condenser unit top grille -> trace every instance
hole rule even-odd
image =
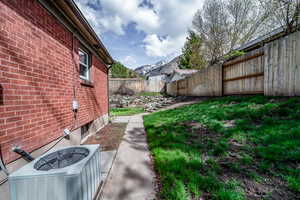
[[[34,169],[43,171],[47,171],[53,169],[60,169],[74,164],[80,161],[85,158],[89,155],[89,151],[87,148],[79,147],[70,147],[72,148],[63,149],[49,154],[45,156],[40,158],[34,165]]]
[[[99,151],[100,146],[98,145],[84,145],[80,146],[63,148],[58,150],[52,150],[41,157],[36,158],[35,160],[28,164],[24,166],[20,169],[11,174],[10,175],[10,179],[14,179],[16,178],[32,176],[49,175],[53,174],[66,173],[70,175],[72,174],[76,174],[80,173],[85,166],[87,162],[89,162],[96,151]],[[63,167],[64,168],[59,168],[47,170],[39,170],[35,169],[39,166],[42,166],[42,163],[41,158],[45,158],[52,154],[62,150],[72,149],[75,148],[78,150],[78,148],[86,149],[88,151],[88,155],[82,159],[71,165]],[[37,163],[41,162],[41,164]]]
[[[24,166],[9,176],[9,183],[11,200],[92,200],[97,194],[99,186],[101,182],[100,149],[100,145],[81,145],[83,146],[70,147],[54,150],[54,149]]]

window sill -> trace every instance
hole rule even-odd
[[[94,85],[91,81],[87,80],[81,79],[80,84],[87,87],[94,87]]]

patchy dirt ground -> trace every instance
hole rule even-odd
[[[237,180],[245,193],[246,199],[257,200],[267,199],[278,200],[293,200],[300,199],[300,196],[290,191],[285,182],[281,177],[274,176],[275,171],[272,169],[269,171],[262,171],[259,166],[261,162],[260,158],[254,158],[252,161],[242,156],[249,145],[253,147],[256,145],[252,143],[246,143],[232,139],[231,139],[225,155],[219,157],[218,152],[214,152],[216,155],[214,162],[206,162],[206,168],[211,168],[217,166],[216,170],[219,179],[225,182],[232,180]],[[203,125],[194,121],[182,123],[190,133],[188,142],[192,145],[194,144],[201,145],[205,150],[203,153],[203,160],[208,160],[205,158],[211,157],[208,152],[213,149],[212,144],[217,144],[222,136],[205,128]],[[211,199],[211,195],[207,193],[202,195],[202,200]],[[225,123],[230,127],[234,126],[234,121],[229,121]],[[216,148],[215,151],[219,151]]]
[[[160,183],[159,194],[160,199],[203,200],[300,200],[300,97],[292,98],[268,97],[256,95],[243,97],[237,96],[216,98],[175,109],[144,115],[144,123],[148,138],[149,147],[151,151]]]
[[[127,123],[111,123],[106,126],[94,135],[88,138],[88,140],[84,143],[87,144],[100,144],[101,146],[102,151],[107,151],[116,150],[121,142],[122,139],[127,125]]]

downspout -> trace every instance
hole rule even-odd
[[[109,71],[112,67],[113,63],[112,65],[108,66],[107,71],[108,69],[107,80],[107,93],[108,107],[108,115],[110,118],[110,100],[109,102],[110,98],[109,100],[110,95],[109,90]]]
[[[6,168],[1,156],[0,157],[0,165],[1,171],[2,169],[4,173],[8,176],[9,176],[9,172],[8,172],[7,168]]]
[[[9,172],[6,167],[3,160],[1,150],[0,152],[0,170],[4,170],[3,171],[7,177],[0,181],[0,186],[6,182],[7,182],[9,174]]]
[[[7,182],[9,174],[9,173],[6,167],[5,166],[4,162],[2,160],[0,156],[0,166],[1,170],[3,170],[6,175],[7,176],[4,180],[0,181],[0,186],[6,182]]]
[[[74,46],[75,39],[75,35],[76,34],[72,33],[72,59],[74,63],[73,70],[72,78],[73,94],[72,106],[72,110],[74,114],[74,121],[71,130],[75,128],[76,128],[77,114],[79,106],[79,104],[76,98],[76,77],[74,77],[78,74],[76,74],[76,70],[78,70],[78,67],[76,63],[77,63],[75,59],[74,52],[75,54],[75,44]]]

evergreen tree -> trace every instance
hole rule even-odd
[[[182,54],[179,67],[182,69],[200,69],[205,67],[206,66],[206,62],[201,52],[202,45],[202,41],[200,37],[194,32],[193,31],[189,31],[189,35],[188,36],[184,46],[182,50]]]

